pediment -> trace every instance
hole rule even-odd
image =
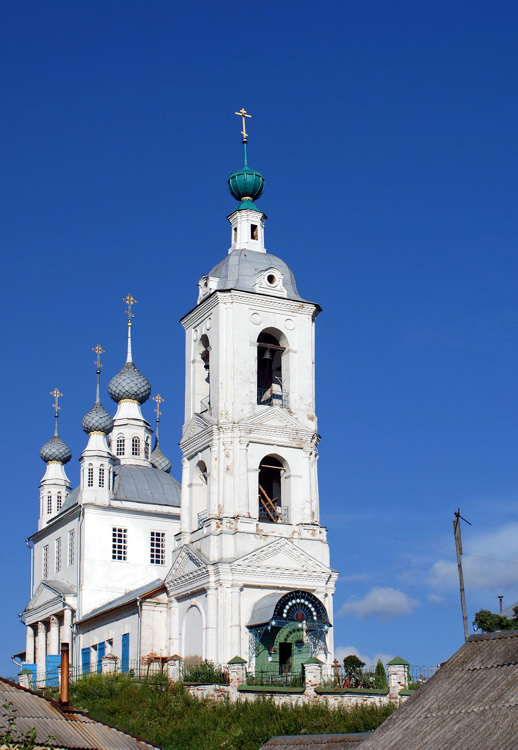
[[[207,566],[208,562],[204,556],[190,545],[183,545],[176,553],[172,566],[165,579],[166,583],[187,574],[195,572]]]
[[[285,428],[305,433],[312,436],[314,433],[285,411],[287,410],[277,406],[273,406],[263,409],[258,413],[247,419],[242,423],[254,427],[259,426]]]
[[[183,432],[182,437],[182,441],[188,440],[208,427],[212,425],[212,422],[207,419],[199,414],[195,414],[189,421],[185,426]]]
[[[262,568],[279,568],[291,570],[304,570],[314,572],[329,572],[329,568],[301,549],[288,539],[278,539],[262,547],[235,560],[232,567],[252,569],[257,567]]]
[[[25,610],[26,612],[40,608],[65,596],[65,599],[71,596],[75,598],[75,590],[70,586],[59,581],[55,589],[50,582],[43,581],[39,584],[34,593]]]

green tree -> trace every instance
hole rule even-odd
[[[364,665],[365,667],[365,662],[361,661],[358,656],[354,655],[348,655],[343,661],[345,674],[347,675],[349,679],[354,678],[352,677],[359,679],[362,674],[362,669]]]
[[[388,687],[388,683],[386,674],[384,666],[381,660],[378,660],[375,671],[374,684],[375,688],[381,689],[385,689]]]
[[[478,629],[488,633],[491,632],[501,631],[518,630],[518,606],[513,607],[514,617],[508,618],[500,614],[495,614],[487,610],[481,610],[476,613],[473,625]]]

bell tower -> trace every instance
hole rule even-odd
[[[283,593],[301,589],[301,581],[307,581],[304,590],[318,596],[327,619],[319,624],[328,634],[332,612],[332,595],[337,574],[329,568],[329,551],[325,529],[320,525],[317,470],[317,448],[319,440],[315,410],[315,320],[321,307],[299,296],[293,274],[284,261],[266,251],[264,235],[266,216],[256,204],[264,191],[264,175],[248,166],[245,115],[242,109],[244,165],[228,177],[229,191],[238,204],[228,217],[232,240],[226,257],[200,279],[197,305],[181,320],[186,336],[185,420],[181,442],[182,458],[181,530],[177,537],[177,561],[187,552],[212,571],[206,604],[197,604],[204,613],[205,640],[198,650],[207,658],[219,661],[247,651],[252,608],[267,591],[275,591],[275,604]],[[180,562],[174,563],[167,584],[172,597],[184,596]],[[190,608],[186,628],[192,636],[198,616]],[[210,592],[220,576],[223,588],[228,588],[228,602],[217,586],[212,600]],[[212,633],[210,622],[219,617],[223,619]],[[174,643],[170,646],[182,654],[182,645]]]

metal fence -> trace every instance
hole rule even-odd
[[[366,665],[361,668],[348,670],[344,669],[343,665],[338,664],[333,666],[323,668],[322,677],[322,683],[324,687],[357,688],[376,688],[381,689],[388,686],[388,672],[385,666],[385,675],[381,674],[376,675],[376,666],[372,666]],[[409,686],[414,687],[419,686],[425,682],[434,674],[438,667],[433,666],[411,665],[408,668],[408,672]]]
[[[297,687],[304,686],[305,682],[303,672],[298,674],[284,673],[286,674],[279,674],[278,671],[268,670],[256,670],[251,672],[247,672],[246,685],[287,687]]]

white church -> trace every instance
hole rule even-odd
[[[73,665],[84,672],[101,671],[103,657],[110,656],[119,671],[126,672],[147,659],[177,656],[223,665],[238,655],[248,663],[248,668],[295,674],[312,655],[330,665],[333,660],[333,594],[338,573],[331,568],[325,528],[320,525],[317,468],[318,433],[315,411],[315,320],[321,308],[299,296],[292,273],[284,261],[266,251],[264,237],[266,215],[255,205],[264,188],[264,177],[247,164],[247,137],[243,120],[244,167],[229,176],[229,190],[239,204],[228,217],[232,241],[226,257],[200,278],[196,304],[180,321],[185,329],[185,420],[181,439],[182,461],[180,482],[171,476],[171,464],[161,451],[158,433],[161,397],[155,396],[157,416],[153,450],[153,431],[140,410],[151,395],[151,384],[134,364],[132,348],[133,296],[128,297],[127,362],[108,384],[108,394],[118,407],[113,418],[101,403],[100,350],[98,346],[96,403],[81,422],[88,440],[80,459],[80,484],[73,490],[65,469],[72,453],[58,434],[59,390],[55,390],[55,433],[40,451],[47,468],[40,485],[38,530],[27,540],[31,550],[31,596],[22,616],[27,632],[23,664],[41,680],[57,665],[61,643],[69,642]]]

